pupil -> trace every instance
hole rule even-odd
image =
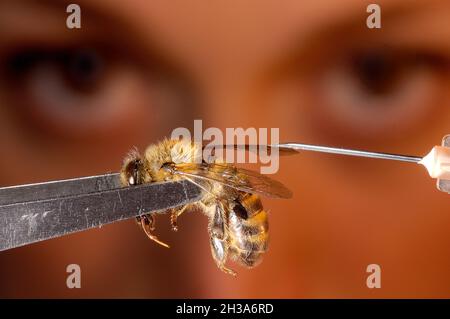
[[[103,68],[103,62],[98,53],[92,50],[81,50],[73,53],[69,53],[66,58],[66,65],[67,75],[69,82],[77,88],[84,90],[91,90],[95,89],[96,84],[100,83],[100,78],[102,74]]]
[[[402,65],[402,61],[397,61],[394,55],[384,52],[374,52],[357,56],[353,62],[353,67],[355,75],[363,86],[365,90],[372,94],[388,94],[394,90],[400,79]]]

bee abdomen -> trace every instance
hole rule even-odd
[[[256,215],[263,210],[262,202],[261,201],[258,195],[247,193],[245,193],[240,199],[239,203],[241,206],[246,212],[247,213],[244,219],[247,219],[252,217]],[[237,207],[235,206],[234,211]]]
[[[230,212],[228,224],[229,230],[229,236],[230,250],[234,258],[242,264],[248,267],[252,267],[258,264],[262,259],[263,254],[267,251],[269,238],[268,227],[268,216],[267,212],[263,210],[261,202],[257,195],[249,194],[240,202],[236,202],[234,207]]]

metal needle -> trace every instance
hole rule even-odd
[[[364,157],[380,159],[393,160],[407,162],[417,163],[422,160],[422,157],[405,155],[375,152],[358,150],[341,148],[332,147],[315,145],[308,144],[292,143],[284,143],[276,145],[280,148],[286,148],[296,150],[300,150],[320,152],[336,154],[352,156]]]

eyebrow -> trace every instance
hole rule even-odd
[[[95,43],[111,45],[114,50],[119,50],[132,57],[134,61],[146,66],[150,66],[154,72],[173,74],[175,73],[182,77],[181,68],[163,48],[153,41],[148,29],[142,30],[125,16],[121,14],[120,10],[102,10],[102,4],[81,0],[77,2],[81,7],[82,16],[81,29],[67,29],[66,20],[69,14],[65,9],[71,2],[52,0],[16,0],[10,6],[0,2],[0,50],[26,46],[68,46],[72,45]]]
[[[60,22],[58,18],[58,12],[44,4],[45,2],[38,4],[33,1],[19,1],[21,0],[7,3],[5,2],[0,3],[0,35],[1,42],[8,42],[26,35],[30,38],[37,37],[50,37],[54,36],[56,32],[60,34],[64,29],[52,28]],[[38,23],[36,23],[36,15],[40,18]]]
[[[66,27],[66,20],[69,14],[66,11],[66,7],[69,3],[62,1],[43,0],[39,1],[29,0],[17,0],[17,1],[6,3],[0,3],[0,45],[28,43],[30,45],[45,45],[50,44],[54,45],[60,43],[66,45],[78,41],[80,37],[84,39],[88,36],[94,37],[104,35],[108,32],[114,36],[118,36],[126,30],[126,26],[121,25],[121,21],[115,21],[111,25],[112,20],[109,15],[105,15],[93,10],[88,6],[83,5],[82,12],[82,27],[80,30],[76,29],[70,29]],[[111,33],[112,28],[117,29],[117,32]]]
[[[427,3],[417,8],[405,8],[394,13],[390,16],[386,17],[388,20],[387,30],[383,36],[389,41],[397,43],[397,44],[414,46],[418,43],[422,45],[426,45],[429,49],[441,50],[446,54],[450,54],[450,41],[445,39],[450,39],[450,3],[446,2],[440,1],[443,6],[440,10],[436,10],[437,6],[433,6],[434,2]]]
[[[450,7],[450,3],[440,0],[430,0],[411,3],[404,1],[394,1],[381,5],[381,29],[369,29],[366,25],[366,19],[371,14],[365,12],[361,13],[361,19],[353,18],[349,24],[340,20],[340,25],[353,31],[361,34],[361,42],[374,40],[379,41],[408,43],[407,42],[415,43],[426,40],[423,37],[426,31],[438,37],[440,47],[449,45],[450,41],[442,41],[443,32],[447,34],[447,39],[450,38]],[[424,24],[422,21],[426,20],[428,23],[431,12],[433,16],[432,24]],[[443,8],[447,7],[448,10],[436,10],[436,4],[441,4]],[[444,25],[437,26],[437,21]],[[336,29],[339,30],[339,26],[335,25]],[[427,33],[426,37],[430,36]]]
[[[277,73],[298,64],[298,60],[311,59],[322,59],[321,55],[329,56],[341,54],[349,49],[360,49],[383,46],[391,46],[395,48],[407,48],[428,51],[432,54],[436,53],[450,59],[450,41],[444,40],[450,38],[450,2],[446,4],[449,10],[440,10],[435,13],[436,3],[447,3],[439,0],[424,2],[419,2],[416,6],[403,2],[393,2],[381,7],[381,29],[369,29],[366,25],[366,19],[370,14],[365,9],[367,4],[362,4],[351,8],[342,15],[330,17],[332,12],[327,13],[320,23],[308,33],[301,37],[292,36],[285,46],[275,58],[270,70],[270,74]],[[411,32],[422,21],[430,14],[434,15],[433,24],[420,26],[420,31]],[[308,68],[309,64],[302,67]]]
[[[82,10],[82,30],[72,32],[64,26],[68,14],[65,9],[69,2],[52,0],[18,0],[8,5],[0,3],[0,48],[2,43],[25,40],[29,42],[34,40],[42,44],[48,42],[53,45],[59,41],[66,45],[72,40],[77,42],[77,35],[85,39],[87,35],[95,37],[98,31],[97,38],[112,36],[115,42],[123,42],[128,52],[132,50],[138,55],[144,55],[151,51],[157,60],[168,60],[154,65],[176,64],[170,52],[166,52],[154,41],[148,39],[149,29],[143,29],[112,2],[97,2],[82,0],[77,1]],[[394,43],[414,46],[419,42],[436,47],[436,51],[444,49],[450,52],[450,41],[441,40],[450,38],[450,27],[436,29],[436,22],[431,26],[424,26],[421,30],[432,30],[431,35],[424,36],[425,32],[403,32],[394,28],[395,34],[387,32],[398,20],[402,20],[403,25],[407,24],[414,27],[423,14],[436,7],[436,3],[446,4],[446,2],[429,0],[412,4],[401,1],[394,1],[381,5],[381,11],[382,26],[381,30],[367,30],[365,19],[371,14],[366,12],[366,4],[348,5],[348,10],[341,14],[334,14],[333,8],[323,16],[316,27],[306,34],[305,38],[300,40],[301,45],[290,36],[283,53],[298,57],[315,45],[322,47],[335,47],[336,43],[341,46],[358,43]],[[441,10],[435,14],[445,16],[434,21],[450,21],[445,15],[450,14],[450,10]],[[39,23],[32,26],[30,22],[35,19],[39,15]],[[148,56],[142,56],[141,61],[150,60]],[[351,34],[351,39],[346,39],[347,34]],[[278,56],[277,60],[282,61]]]

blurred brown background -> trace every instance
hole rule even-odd
[[[82,29],[66,29],[66,1],[0,1],[0,186],[98,174],[119,169],[123,157],[133,145],[142,149],[181,126],[191,128],[195,119],[203,119],[205,127],[280,127],[281,141],[295,141],[410,154],[424,155],[450,131],[449,87],[450,35],[450,4],[447,0],[423,1],[398,0],[378,1],[382,9],[382,29],[370,31],[366,26],[368,1],[352,0],[277,1],[273,0],[221,1],[192,0],[188,1],[77,1],[82,10]],[[283,159],[276,178],[295,191],[292,201],[263,200],[271,215],[271,245],[262,264],[251,271],[232,264],[240,275],[235,279],[219,271],[211,258],[205,216],[196,213],[180,216],[178,233],[171,233],[167,218],[158,218],[157,234],[173,247],[167,250],[149,241],[132,220],[0,253],[0,297],[218,297],[312,298],[321,297],[450,297],[450,196],[438,192],[425,170],[409,164],[308,153]],[[366,266],[374,262],[382,266],[382,289],[366,288]],[[66,288],[66,265],[74,263],[82,266],[82,289]]]

